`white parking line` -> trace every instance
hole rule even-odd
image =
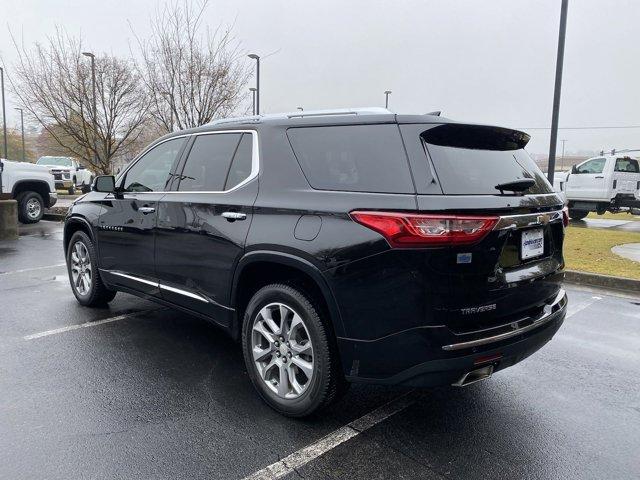
[[[135,312],[121,315],[100,320],[86,322],[82,324],[72,325],[24,336],[23,339],[27,341],[48,336],[83,328],[96,326],[114,322],[135,316],[145,312]]]
[[[411,391],[386,404],[348,424],[338,429],[317,441],[262,469],[244,478],[243,480],[275,480],[281,478],[334,448],[344,442],[356,436],[406,408],[416,401]]]
[[[62,266],[66,266],[66,263],[62,263],[58,264],[45,266],[29,268],[12,271],[4,272],[0,272],[0,276],[3,275],[7,275],[27,272],[47,269],[52,268],[60,267]]]
[[[583,302],[579,302],[576,304],[569,304],[569,306],[565,319],[569,318],[599,301],[603,298],[599,296],[592,296],[591,298]]]

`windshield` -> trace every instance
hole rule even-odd
[[[67,157],[40,157],[36,163],[39,165],[45,165],[66,166],[72,166],[72,160]]]

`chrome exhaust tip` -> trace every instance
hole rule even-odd
[[[451,385],[453,386],[460,387],[464,387],[477,382],[484,380],[488,378],[492,375],[494,369],[494,365],[487,365],[487,366],[476,369],[466,373],[456,382]]]

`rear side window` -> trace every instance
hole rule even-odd
[[[242,134],[223,133],[225,134],[213,134],[197,136],[190,151],[183,170],[179,186],[180,191],[223,191],[225,182],[231,161],[239,144]]]
[[[635,159],[630,158],[626,157],[624,158],[617,158],[615,165],[615,171],[617,172],[636,173],[640,173],[639,162]]]
[[[435,127],[422,133],[423,142],[431,158],[436,173],[444,193],[452,195],[496,195],[500,193],[496,186],[524,179],[533,179],[535,184],[522,193],[529,194],[539,194],[552,193],[553,189],[539,168],[523,148],[529,138],[525,133],[500,128],[451,124]]]
[[[387,193],[415,193],[405,153],[397,125],[351,125],[349,126],[309,127],[290,128],[287,132],[291,145],[306,178],[313,189]]]

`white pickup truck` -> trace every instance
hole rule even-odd
[[[629,156],[621,152],[613,153],[591,158],[579,164],[573,166],[571,171],[557,173],[554,179],[554,187],[556,191],[563,192],[566,196],[569,208],[569,216],[575,220],[579,220],[587,216],[589,212],[596,212],[602,214],[608,211],[616,213],[624,209],[634,211],[640,208],[640,167],[638,159]]]
[[[93,182],[93,173],[78,163],[78,161],[70,157],[48,156],[44,156],[39,158],[36,164],[48,167],[54,176],[56,188],[67,190],[70,195],[75,194],[76,187],[80,187],[85,194],[88,190]]]
[[[42,218],[45,208],[51,208],[57,201],[57,194],[55,188],[54,179],[48,168],[24,162],[17,162],[0,159],[0,168],[2,179],[2,196],[15,199],[18,203],[18,217],[21,223],[36,223]]]

